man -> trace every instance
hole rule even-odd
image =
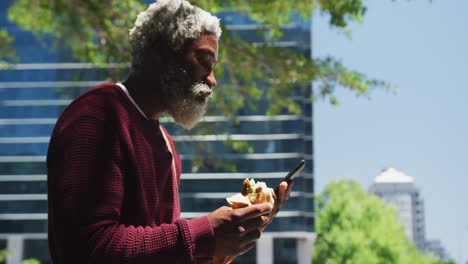
[[[52,136],[47,157],[48,175],[49,226],[49,243],[53,263],[195,263],[212,260],[215,255],[217,260],[223,260],[222,256],[232,256],[240,254],[252,247],[263,229],[272,219],[289,195],[290,190],[284,182],[280,186],[274,209],[267,203],[234,210],[228,207],[222,207],[205,216],[189,220],[180,218],[178,187],[181,171],[181,163],[171,138],[157,120],[162,112],[168,112],[178,124],[187,129],[192,128],[204,114],[208,100],[216,84],[213,69],[218,59],[218,42],[221,32],[217,18],[183,0],[159,0],[138,16],[134,27],[130,32],[132,59],[131,72],[128,79],[122,84],[107,83],[93,88],[79,97],[66,108],[58,120]]]

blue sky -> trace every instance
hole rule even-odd
[[[370,77],[384,80],[398,86],[399,90],[396,94],[375,90],[369,98],[359,97],[340,88],[337,92],[339,106],[332,106],[325,101],[319,101],[315,106],[315,144],[316,190],[320,192],[328,181],[346,177],[358,179],[366,189],[384,167],[392,166],[415,178],[416,183],[425,201],[426,237],[441,239],[451,257],[458,261],[468,262],[468,14],[468,0],[403,1],[385,1],[366,1],[368,8],[363,24],[355,23],[351,24],[352,38],[348,39],[341,33],[329,27],[326,18],[315,15],[313,19],[313,57],[333,56],[339,59],[349,68],[363,72]]]

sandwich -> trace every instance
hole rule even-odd
[[[228,198],[227,197],[227,201],[233,209],[241,208],[249,206],[253,204],[257,204],[266,202],[271,204],[273,207],[274,203],[274,197],[273,199],[274,191],[272,188],[268,188],[265,182],[255,182],[255,180],[246,178],[243,182],[242,192]]]
[[[270,203],[273,207],[274,203],[274,191],[272,188],[268,188],[265,182],[255,182],[255,180],[246,178],[243,182],[242,190],[241,193],[236,194],[226,199],[229,204],[230,204],[231,208],[236,209],[246,207],[254,204],[265,203],[265,202]],[[214,264],[228,264],[232,262],[237,256],[214,256]]]

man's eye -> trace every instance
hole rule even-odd
[[[196,55],[197,59],[202,67],[206,70],[208,71],[212,71],[215,65],[215,63],[213,63],[213,61],[210,55],[205,53],[200,53]]]
[[[214,67],[215,66],[211,63],[207,61],[202,61],[201,65],[206,69],[204,70],[211,71],[212,71]]]

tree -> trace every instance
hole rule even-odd
[[[340,87],[354,91],[358,95],[367,95],[374,88],[391,88],[385,82],[369,78],[361,73],[347,69],[340,61],[332,57],[311,59],[303,54],[273,46],[273,41],[282,35],[281,25],[290,22],[293,14],[300,14],[304,19],[309,18],[316,9],[330,17],[330,25],[346,32],[348,23],[362,21],[366,8],[361,0],[299,0],[295,1],[269,0],[250,1],[240,0],[227,1],[219,0],[191,0],[194,4],[214,13],[225,11],[235,11],[247,14],[260,25],[259,35],[263,36],[265,45],[255,46],[238,37],[223,34],[220,47],[220,61],[216,69],[216,75],[225,77],[221,82],[222,89],[218,89],[214,96],[215,104],[211,104],[208,113],[216,113],[228,117],[234,122],[236,114],[241,109],[246,108],[255,109],[262,98],[267,98],[270,105],[266,113],[272,115],[282,113],[300,114],[302,107],[292,99],[293,88],[309,91],[311,81],[315,83],[313,95],[317,98],[325,98],[335,105],[337,101],[333,94],[336,87]],[[145,9],[141,0],[90,0],[84,1],[50,0],[35,1],[18,0],[8,9],[8,18],[22,28],[31,31],[39,38],[46,38],[49,44],[51,36],[54,40],[54,46],[69,49],[77,60],[99,64],[112,62],[127,65],[130,60],[128,41],[128,29],[132,27],[137,14]],[[190,133],[205,134],[215,130],[217,134],[226,129],[216,125],[201,124]],[[226,144],[238,152],[252,152],[253,148],[244,142],[226,140]],[[109,68],[108,79],[121,79],[123,72]],[[212,157],[203,160],[211,167],[218,167],[225,163],[216,163],[217,158]],[[196,151],[209,155],[210,151],[204,146],[193,145]],[[7,39],[10,43],[14,40],[5,33],[0,32],[0,38]],[[225,170],[236,170],[232,167]]]
[[[343,263],[376,263],[387,264],[396,263],[403,264],[417,263],[421,264],[430,263],[436,263],[434,259],[419,253],[411,242],[406,236],[402,224],[398,223],[395,208],[388,205],[375,196],[365,192],[359,184],[352,180],[340,180],[342,181],[329,183],[317,198],[317,210],[316,227],[317,239],[314,246],[313,253],[314,263],[326,264]]]

